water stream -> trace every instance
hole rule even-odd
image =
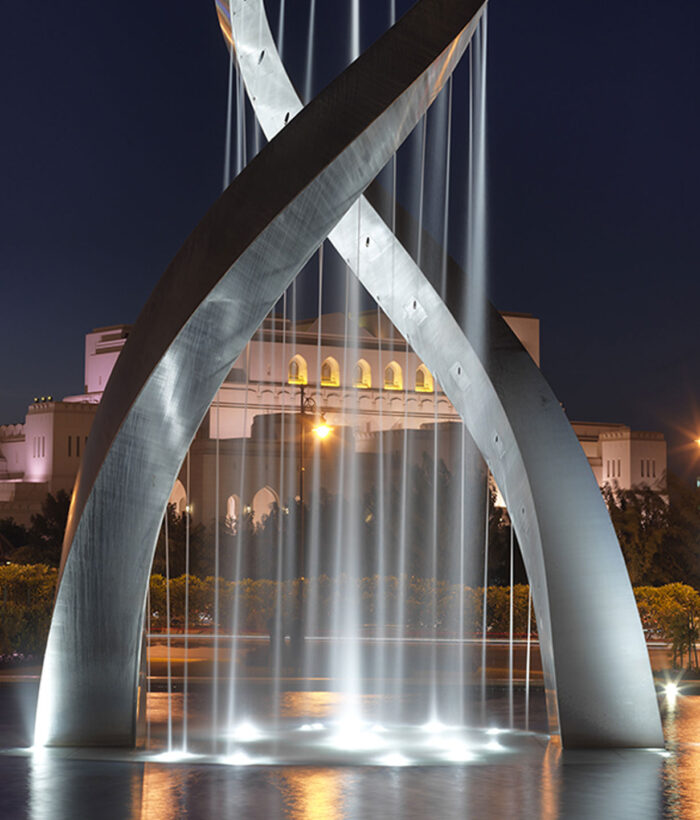
[[[210,632],[199,635],[191,629],[189,580],[185,584],[185,618],[176,676],[171,661],[173,630],[167,591],[167,751],[173,752],[173,687],[182,688],[181,750],[190,751],[202,736],[201,712],[189,702],[203,697],[203,677],[190,674],[191,653],[209,653],[209,735],[211,753],[235,755],[265,735],[279,752],[288,744],[288,731],[307,731],[348,750],[374,744],[395,760],[403,753],[397,737],[423,727],[432,738],[446,731],[456,759],[465,754],[474,701],[481,702],[480,726],[493,729],[492,647],[488,632],[488,612],[490,487],[484,497],[484,469],[464,427],[457,432],[444,424],[448,403],[434,374],[428,373],[376,304],[371,304],[349,266],[343,265],[340,312],[324,312],[324,288],[338,295],[338,260],[327,273],[323,247],[319,248],[316,294],[294,282],[256,345],[251,342],[236,367],[244,373],[243,439],[232,438],[230,414],[222,388],[210,413],[209,434],[213,441],[214,578],[226,567],[235,586],[228,621],[224,622],[226,581],[213,585]],[[457,242],[450,235],[453,181],[454,104],[462,98],[451,79],[402,152],[389,165],[392,228],[396,226],[400,198],[415,216],[411,251],[419,265],[434,246],[440,248],[440,290],[446,295],[449,248]],[[486,21],[484,16],[470,47],[467,192],[464,237],[468,322],[478,340],[486,307]],[[250,567],[247,514],[258,529],[276,526],[268,634],[249,631],[251,602],[245,572]],[[246,105],[241,75],[234,57],[229,61],[224,186],[231,180],[233,143],[237,174],[247,162]],[[513,542],[511,536],[509,625],[507,647],[506,708],[501,725],[517,725],[514,695]],[[308,100],[319,83],[316,73],[317,8],[311,0],[302,62],[304,98]],[[266,372],[279,390],[266,443],[249,438],[259,413],[256,402]],[[364,22],[359,0],[349,0],[348,60],[358,57]],[[265,475],[275,485],[273,502],[254,510],[251,485]],[[357,216],[356,270],[371,239],[363,231],[361,207]],[[277,39],[280,55],[285,41],[285,2],[280,0]],[[308,711],[301,724],[290,724],[285,711],[294,692],[296,714]],[[531,643],[528,625],[525,704],[530,701]],[[322,420],[333,433],[326,444],[315,440],[315,428]],[[233,447],[239,455],[234,473],[222,465]],[[236,488],[232,518],[226,488]],[[304,319],[310,300],[317,306],[313,319]],[[397,16],[393,0],[387,5],[391,25]],[[263,715],[258,708],[261,691],[268,692]],[[467,591],[483,585],[480,603]],[[190,480],[188,454],[186,486],[189,512]],[[190,567],[188,514],[186,570]]]

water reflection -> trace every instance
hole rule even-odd
[[[34,820],[83,817],[164,820],[182,817],[222,817],[232,814],[252,820],[281,817],[291,820],[342,820],[359,817],[392,817],[541,818],[545,820],[650,820],[664,815],[663,756],[652,751],[562,752],[557,742],[529,746],[500,760],[448,766],[392,768],[370,767],[237,767],[197,763],[172,765],[98,759],[77,759],[53,752],[26,759],[31,789],[27,816]],[[686,760],[676,768],[670,767],[677,800],[667,789],[667,818],[696,818],[697,781],[691,777],[683,788]],[[696,746],[686,763],[695,763]]]
[[[662,774],[664,759],[659,751],[625,750],[621,751],[601,751],[563,752],[559,769],[560,796],[557,817],[569,820],[593,820],[597,818],[606,818],[610,820],[626,820],[631,817],[637,820],[656,820],[661,816],[662,802]]]
[[[550,740],[542,761],[541,812],[540,817],[544,820],[556,820],[558,815],[559,795],[559,770],[562,751],[558,736]]]
[[[283,717],[296,717],[302,719],[322,719],[330,717],[337,712],[344,699],[343,694],[338,692],[322,691],[290,691],[282,694],[280,704],[280,712]]]
[[[38,754],[27,760],[29,771],[29,802],[25,812],[14,815],[2,813],[4,817],[27,817],[33,820],[62,820],[70,818],[93,817],[102,820],[118,820],[141,817],[143,785],[142,767],[116,761],[85,761],[58,759],[48,754]],[[160,816],[175,817],[174,813]],[[4,781],[3,790],[9,785]]]
[[[140,811],[134,815],[142,820],[168,820],[175,817],[181,816],[178,797],[186,790],[187,771],[179,766],[173,767],[168,767],[152,764],[144,764],[141,778]]]
[[[599,820],[668,818],[672,820],[700,820],[700,696],[682,697],[664,708],[668,753],[637,751],[579,752],[562,751],[558,743],[533,734],[521,742],[519,733],[493,736],[503,750],[478,754],[462,764],[392,768],[376,766],[254,766],[208,765],[197,757],[175,764],[145,762],[135,753],[121,754],[114,750],[45,750],[40,754],[0,749],[1,817],[40,820],[74,818],[161,820],[183,817],[243,817],[255,820],[318,818],[333,820],[362,817],[439,818],[540,818],[544,820]],[[22,724],[21,710],[9,708],[17,702],[17,694],[8,695],[6,685],[0,686],[0,738],[19,737]],[[321,714],[332,705],[333,698],[300,695],[289,700],[290,713]],[[161,702],[153,702],[162,719]]]
[[[700,820],[700,732],[700,696],[685,697],[681,694],[674,699],[666,699],[664,704],[665,732],[667,747],[670,753],[665,763],[665,800],[668,818],[688,820]]]
[[[271,779],[280,790],[286,811],[286,816],[293,820],[339,820],[352,815],[347,813],[345,804],[344,783],[348,776],[341,769],[295,768],[281,769],[271,775]]]

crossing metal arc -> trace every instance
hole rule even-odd
[[[480,450],[503,493],[517,533],[532,590],[537,620],[551,731],[560,730],[564,747],[663,746],[663,737],[649,660],[632,590],[614,530],[588,462],[555,395],[540,372],[498,312],[490,307],[484,351],[472,345],[458,300],[443,302],[432,283],[439,281],[438,272],[419,267],[366,197],[360,197],[329,235],[330,241],[387,315],[439,379]],[[266,138],[271,139],[304,108],[277,52],[262,0],[217,1],[216,5],[222,32],[235,53],[251,104]],[[369,241],[357,244],[358,235]]]
[[[135,744],[140,650],[147,585],[158,532],[169,494],[195,432],[231,366],[261,322],[307,260],[400,145],[442,88],[468,44],[479,8],[478,0],[422,0],[283,129],[222,194],[179,250],[144,307],[117,362],[95,418],[73,496],[63,550],[58,589],[41,678],[35,730],[36,745],[127,746]]]

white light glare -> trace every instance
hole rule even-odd
[[[262,733],[250,722],[245,722],[238,725],[233,731],[232,735],[235,740],[241,742],[252,742],[258,740],[262,737]]]
[[[456,740],[445,744],[445,752],[444,759],[454,763],[467,762],[473,759],[473,755],[469,747],[465,742]]]
[[[39,761],[44,760],[48,757],[48,747],[44,745],[37,744],[35,743],[31,748],[30,746],[30,751],[35,760]]]
[[[171,750],[154,755],[154,759],[161,762],[181,762],[195,757],[197,755],[181,750]]]
[[[237,750],[237,751],[223,759],[225,763],[234,766],[243,766],[250,765],[254,760],[242,750]]]
[[[506,729],[498,728],[492,727],[494,728],[489,728],[486,732],[487,735],[498,735],[507,731]]]
[[[398,752],[391,752],[377,759],[378,765],[393,767],[403,767],[411,764],[411,760]]]
[[[675,699],[679,693],[679,689],[676,683],[672,682],[668,682],[664,688],[665,694],[668,699]]]
[[[360,725],[348,722],[342,724],[332,738],[332,742],[335,747],[347,750],[375,749],[383,747],[384,743],[373,730],[369,730]]]
[[[443,723],[435,719],[433,719],[423,724],[422,729],[427,733],[432,734],[436,734],[441,733],[445,731],[447,727]]]
[[[324,729],[324,724],[319,722],[312,723],[306,723],[298,727],[298,731],[307,732],[315,732],[320,731]]]

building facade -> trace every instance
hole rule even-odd
[[[448,470],[453,469],[462,422],[430,372],[383,315],[371,310],[352,321],[343,314],[326,314],[313,321],[291,322],[272,315],[263,323],[232,368],[200,426],[171,498],[180,513],[188,504],[194,519],[209,525],[217,516],[234,525],[242,511],[251,511],[259,522],[275,503],[283,506],[287,497],[299,497],[304,472],[312,483],[314,470],[322,470],[323,486],[335,486],[343,447],[352,449],[364,480],[371,483],[378,453],[397,455],[408,448],[412,458],[436,451]],[[95,329],[85,337],[84,393],[59,400],[38,396],[30,406],[23,424],[0,425],[0,518],[11,517],[25,525],[39,510],[47,492],[72,491],[97,406],[129,332],[128,324]],[[666,466],[666,443],[662,433],[633,431],[624,424],[572,422],[598,483],[627,488],[641,484],[663,491]],[[503,316],[539,366],[539,319],[526,314],[507,313]],[[314,432],[320,421],[334,433],[322,442]]]

